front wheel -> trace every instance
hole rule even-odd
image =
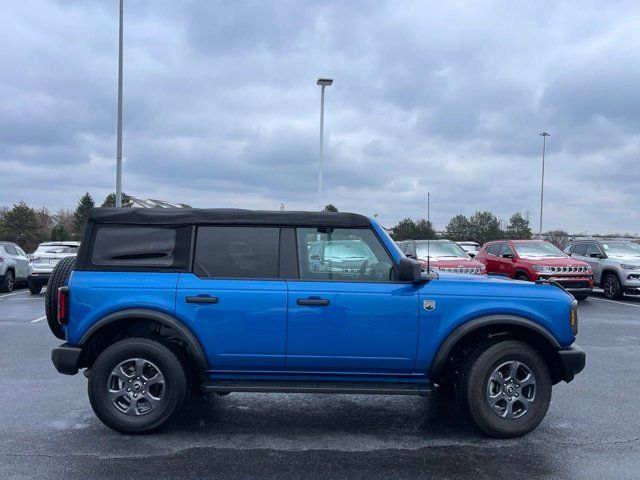
[[[510,438],[522,436],[535,429],[545,416],[551,400],[552,381],[545,361],[535,349],[524,342],[509,340],[479,348],[468,360],[460,379],[462,399],[473,422],[487,435],[497,438]]]
[[[619,299],[623,297],[623,293],[620,282],[615,274],[610,273],[605,276],[603,283],[603,288],[605,297],[609,299]]]
[[[182,405],[186,396],[188,383],[182,364],[173,352],[163,344],[146,338],[129,338],[117,342],[106,349],[99,355],[90,371],[88,387],[89,400],[96,415],[106,426],[123,433],[144,433],[154,431],[167,422],[177,408]]]

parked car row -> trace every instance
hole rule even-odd
[[[27,285],[32,294],[38,294],[47,283],[53,269],[60,259],[78,254],[79,241],[54,242],[41,243],[32,254],[28,255],[17,244],[10,242],[0,242],[0,292],[11,292],[18,284]]]
[[[405,240],[396,242],[404,254],[419,261],[424,269],[460,273],[499,275],[522,281],[542,281],[558,283],[578,300],[585,300],[595,287],[602,287],[607,298],[621,298],[625,293],[640,294],[640,245],[632,241],[605,241],[587,240],[571,242],[563,251],[544,240],[499,240],[486,243],[481,247],[477,243],[469,241],[455,243],[449,240]]]

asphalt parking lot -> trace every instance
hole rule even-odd
[[[0,296],[0,479],[35,478],[60,479],[143,478],[339,478],[396,479],[413,478],[490,479],[535,478],[593,478],[636,479],[640,477],[640,421],[638,417],[640,387],[640,297],[614,303],[596,295],[579,306],[580,326],[578,342],[587,352],[587,368],[573,383],[555,386],[549,414],[537,430],[523,439],[503,441],[489,439],[461,423],[454,412],[439,398],[368,396],[235,394],[223,397],[192,398],[180,416],[159,434],[131,437],[110,431],[93,415],[86,394],[86,379],[81,375],[70,377],[57,374],[50,361],[50,349],[59,342],[50,333],[44,319],[44,295],[32,296],[26,290]]]

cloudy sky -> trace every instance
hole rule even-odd
[[[404,217],[426,217],[426,193],[431,192],[432,221],[441,229],[454,214],[489,209],[505,220],[515,211],[528,212],[536,229],[539,212],[542,138],[537,133],[549,130],[545,184],[545,228],[563,228],[575,232],[640,232],[640,4],[636,2],[568,2],[284,1],[223,1],[125,0],[124,157],[123,191],[136,196],[188,203],[198,207],[219,207],[316,209],[317,203],[319,76],[331,76],[336,82],[326,90],[324,203],[334,203],[339,209],[378,215],[383,224],[392,225]],[[4,3],[0,45],[0,206],[22,201],[54,210],[74,207],[80,195],[87,190],[99,201],[114,188],[117,79],[117,0],[25,0]]]

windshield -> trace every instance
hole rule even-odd
[[[60,245],[40,245],[34,253],[38,253],[59,254],[73,253],[77,253],[78,249],[78,246]]]
[[[534,257],[538,258],[549,257],[566,257],[566,255],[559,249],[550,243],[546,242],[533,242],[529,243],[516,243],[515,248],[520,257]]]
[[[465,251],[470,252],[477,252],[480,250],[480,246],[478,245],[462,244],[461,246]]]
[[[452,242],[439,242],[435,241],[430,243],[429,248],[426,242],[416,243],[416,254],[418,258],[427,258],[428,256],[431,258],[468,258],[467,253],[458,245]]]
[[[373,254],[370,250],[367,245],[362,242],[356,241],[348,242],[326,242],[324,245],[324,257],[327,258],[355,259],[356,258],[362,259],[367,258],[372,258]]]
[[[640,257],[640,244],[632,242],[608,242],[602,244],[605,253],[609,256]]]

